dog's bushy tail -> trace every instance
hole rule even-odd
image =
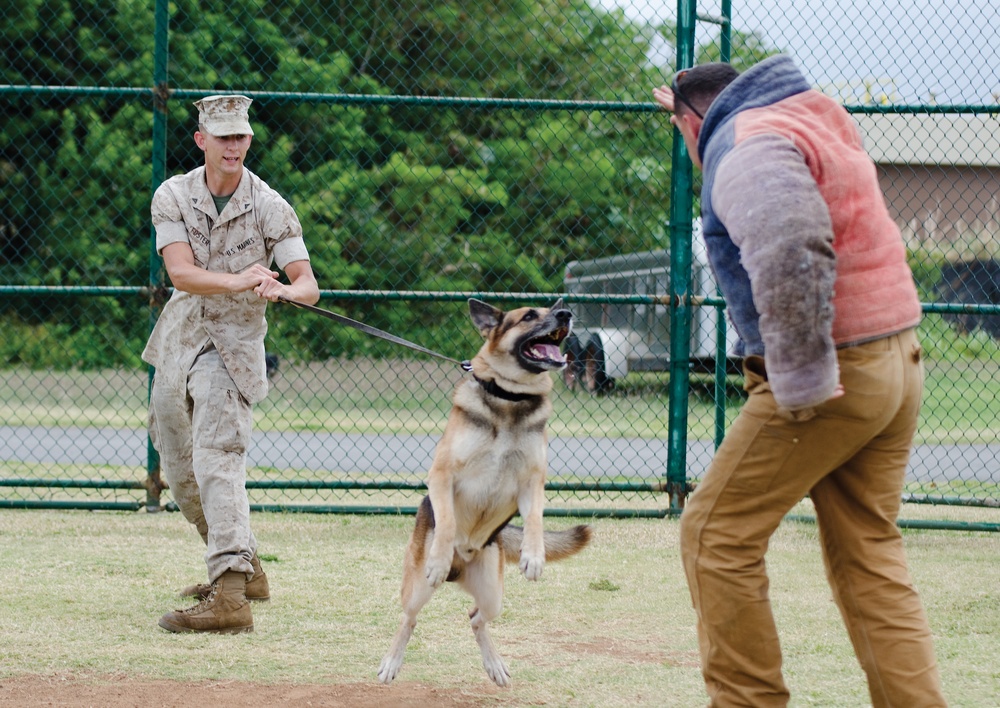
[[[544,531],[545,560],[549,562],[561,560],[576,554],[585,548],[590,542],[592,535],[592,528],[588,525],[578,525],[564,531]],[[517,562],[520,557],[520,550],[523,538],[523,528],[507,524],[500,533],[500,537],[506,561]]]

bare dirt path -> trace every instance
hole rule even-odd
[[[228,681],[185,683],[166,681],[144,681],[112,676],[85,679],[57,676],[21,677],[0,680],[0,705],[15,708],[183,708],[209,705],[215,708],[397,708],[476,708],[486,705],[481,698],[466,696],[455,690],[443,690],[416,683],[400,682],[388,687],[375,684],[287,685],[260,685]]]

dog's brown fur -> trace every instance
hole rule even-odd
[[[517,562],[526,579],[538,580],[545,561],[561,560],[582,550],[590,540],[591,527],[583,525],[561,532],[542,532],[547,454],[546,424],[552,409],[549,396],[553,383],[549,371],[566,365],[557,347],[571,329],[571,314],[559,301],[551,308],[521,308],[506,313],[476,300],[469,300],[470,316],[486,340],[472,363],[473,378],[461,382],[454,392],[452,409],[428,476],[428,494],[421,504],[405,555],[401,595],[403,610],[402,623],[378,670],[379,681],[388,684],[397,676],[419,612],[443,581],[454,581],[473,596],[476,603],[468,615],[488,676],[500,686],[510,685],[509,669],[497,652],[486,625],[501,612],[505,561]],[[508,523],[518,511],[525,522],[523,529]]]

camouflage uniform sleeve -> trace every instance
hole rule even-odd
[[[156,248],[158,253],[162,253],[163,248],[172,243],[179,242],[190,243],[186,227],[178,204],[173,193],[167,185],[161,185],[154,194],[151,205],[151,213],[152,223],[156,232]]]
[[[275,264],[283,270],[291,262],[302,260],[310,260],[303,237],[302,228],[297,216],[289,203],[282,198],[276,197],[269,206],[265,219],[265,237],[272,247]]]

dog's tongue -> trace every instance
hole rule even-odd
[[[557,361],[562,361],[563,357],[558,346],[551,344],[537,344],[532,347],[532,356],[539,359],[545,359]]]

